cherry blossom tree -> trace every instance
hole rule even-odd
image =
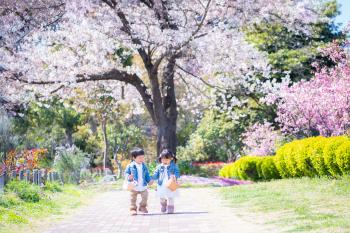
[[[277,121],[281,124],[283,132],[301,136],[321,135],[326,136],[340,135],[345,133],[350,127],[350,60],[348,48],[350,42],[346,42],[342,45],[334,43],[323,51],[336,65],[332,68],[322,67],[315,63],[317,69],[314,78],[309,81],[302,81],[291,86],[285,85],[278,92],[269,95],[266,99],[268,103],[277,103]]]
[[[325,19],[320,18],[318,12],[320,1],[266,0],[257,1],[235,0],[190,0],[186,1],[172,0],[165,1],[157,0],[85,0],[67,2],[61,22],[52,29],[41,30],[25,39],[19,51],[13,54],[5,50],[1,50],[0,57],[4,71],[2,75],[6,80],[6,86],[11,91],[15,86],[24,90],[34,90],[43,95],[57,94],[64,97],[74,95],[72,89],[79,87],[89,92],[90,83],[99,82],[117,91],[121,85],[127,84],[126,91],[131,93],[132,99],[141,99],[157,128],[157,150],[166,147],[176,151],[176,124],[178,116],[178,105],[179,97],[176,92],[176,87],[181,84],[187,86],[189,95],[198,96],[208,87],[219,90],[229,86],[233,88],[241,86],[254,89],[255,83],[245,82],[246,78],[252,80],[252,74],[258,71],[268,76],[269,69],[264,55],[245,42],[241,28],[264,21],[278,21],[292,30],[310,33],[307,24]],[[124,59],[131,56],[135,59],[131,65],[125,65]]]
[[[243,135],[243,142],[245,145],[244,152],[246,155],[265,156],[274,154],[275,150],[279,143],[281,143],[283,138],[274,128],[271,123],[267,122],[262,123],[256,123],[249,128],[247,130]]]
[[[4,47],[8,50],[13,50],[14,47],[19,46],[26,36],[27,36],[36,29],[43,27],[50,27],[60,20],[65,11],[65,2],[62,0],[28,0],[24,1],[14,0],[2,0],[0,4],[0,47]]]

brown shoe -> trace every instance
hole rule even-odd
[[[130,211],[130,215],[133,216],[137,215],[137,211],[133,209],[131,210]]]
[[[139,211],[143,213],[148,213],[148,211],[146,207],[139,207]]]

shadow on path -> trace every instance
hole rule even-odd
[[[164,215],[164,216],[171,215],[184,215],[199,214],[207,214],[210,212],[176,212],[172,214],[162,213],[153,213],[141,214],[137,214],[140,215],[145,216],[149,216]]]

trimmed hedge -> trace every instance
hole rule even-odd
[[[262,180],[268,180],[280,178],[273,160],[273,156],[244,156],[238,160],[234,163],[224,166],[219,172],[219,176],[226,177],[232,177],[241,179],[246,180],[255,180],[253,181]]]
[[[339,136],[326,138],[321,136],[316,137],[312,137],[300,140],[296,140],[286,144],[278,149],[275,156],[245,156],[234,163],[226,165],[220,171],[218,176],[236,178],[247,180],[247,179],[256,181],[261,180],[268,180],[281,178],[300,177],[306,176],[311,177],[328,175],[334,177],[350,173],[350,138],[345,136]]]

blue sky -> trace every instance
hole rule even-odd
[[[342,27],[344,27],[350,20],[350,0],[337,0],[338,2],[341,6],[340,10],[342,14],[335,18],[337,23],[342,23]]]

